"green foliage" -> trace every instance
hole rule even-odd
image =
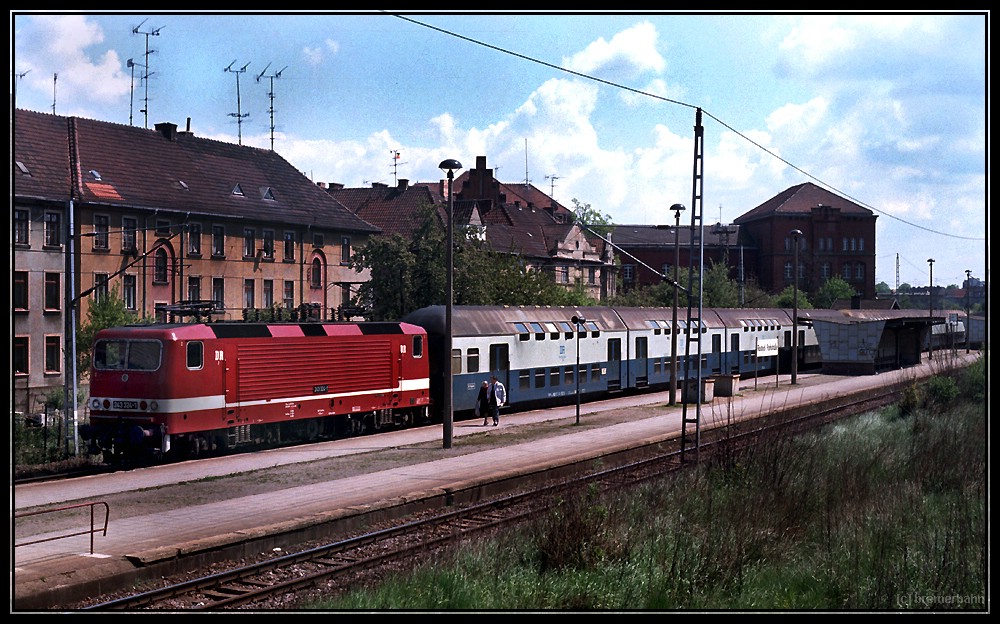
[[[785,308],[792,308],[796,299],[793,285],[789,285],[774,299],[775,303],[778,307]],[[811,309],[814,307],[802,289],[797,289],[798,309]]]
[[[122,326],[139,322],[140,318],[137,314],[127,309],[124,300],[119,294],[118,285],[111,287],[106,295],[94,299],[88,308],[86,321],[81,324],[77,333],[76,345],[78,357],[78,372],[81,376],[90,368],[94,338],[99,331],[106,328]]]
[[[834,276],[824,282],[823,284],[813,296],[814,303],[817,308],[826,309],[830,309],[837,300],[846,299],[851,299],[855,293],[855,289],[839,276]]]
[[[587,226],[589,232],[592,232],[606,239],[608,235],[614,228],[613,221],[610,214],[602,214],[597,210],[592,208],[590,204],[583,204],[575,198],[572,199],[574,218],[575,222]]]
[[[446,228],[442,226],[434,206],[425,206],[420,213],[420,221],[411,240],[397,234],[371,237],[367,244],[355,250],[353,265],[358,272],[369,270],[370,279],[361,285],[353,303],[369,311],[368,318],[375,320],[400,319],[410,312],[427,306],[444,304],[446,298],[447,266]],[[475,228],[456,228],[453,264],[454,305],[593,305],[594,301],[587,296],[582,284],[578,284],[571,290],[556,284],[551,274],[526,267],[514,250],[507,253],[495,251],[478,238]]]
[[[872,413],[800,437],[776,436],[738,449],[733,461],[703,464],[633,489],[600,494],[592,490],[563,501],[552,513],[518,533],[470,543],[447,562],[439,560],[382,584],[304,608],[330,610],[434,610],[479,609],[631,611],[654,610],[765,610],[967,611],[987,609],[988,547],[985,405],[965,403],[917,430],[903,421]]]

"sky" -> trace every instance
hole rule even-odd
[[[202,137],[274,150],[312,180],[351,187],[442,180],[441,161],[456,158],[467,170],[483,155],[501,183],[531,183],[571,209],[579,202],[620,224],[674,224],[673,203],[693,206],[696,111],[702,111],[702,220],[705,226],[730,222],[791,186],[811,181],[876,213],[876,284],[927,286],[961,285],[967,276],[988,280],[988,12],[886,13],[498,13],[390,12],[374,10],[342,13],[231,13],[11,12],[11,92],[15,107],[149,128],[169,121]]]

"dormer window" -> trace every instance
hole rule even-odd
[[[232,191],[232,195],[241,197],[245,196],[245,195],[242,188],[238,183],[233,189]]]
[[[262,199],[269,201],[274,201],[275,199],[274,195],[270,187],[261,187],[260,190]]]

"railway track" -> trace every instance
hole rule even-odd
[[[212,611],[292,608],[302,594],[331,594],[356,584],[351,581],[389,569],[404,569],[475,537],[498,532],[542,516],[562,501],[597,487],[602,491],[623,491],[640,483],[659,478],[700,461],[781,436],[798,433],[893,403],[896,387],[884,387],[860,396],[832,398],[819,404],[780,411],[755,420],[718,422],[703,431],[697,454],[682,453],[679,437],[642,449],[643,456],[604,470],[587,470],[476,504],[400,520],[392,526],[341,540],[209,574],[168,583],[159,588],[80,606],[84,611]]]

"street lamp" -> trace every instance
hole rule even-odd
[[[453,188],[454,170],[462,168],[461,163],[454,159],[447,159],[440,163],[439,168],[447,172],[448,186],[448,214],[446,260],[446,306],[444,355],[445,359],[445,392],[443,398],[443,447],[448,450],[452,445],[453,411],[452,335],[453,297],[453,282],[454,276],[453,255],[454,205]]]
[[[967,350],[967,355],[971,350],[971,345],[970,347],[971,337],[971,270],[966,270],[966,310],[967,316],[966,320],[965,335]]]
[[[677,375],[678,370],[677,359],[677,343],[680,334],[677,330],[677,319],[679,296],[678,288],[680,255],[679,250],[679,225],[680,213],[686,209],[683,204],[677,203],[669,208],[675,212],[675,239],[674,244],[675,252],[672,321],[671,354],[671,376],[669,405],[675,405],[678,386]]]
[[[793,240],[793,266],[792,270],[793,276],[793,313],[792,344],[791,385],[797,384],[798,352],[798,341],[797,337],[798,325],[798,304],[797,300],[799,271],[799,262],[798,255],[800,238],[803,234],[801,230],[796,229],[789,232]]]
[[[580,424],[580,356],[579,341],[581,330],[581,326],[585,325],[587,319],[578,315],[574,315],[571,320],[575,327],[576,339],[576,372],[575,376],[576,382],[576,424]]]
[[[928,343],[929,345],[929,352],[928,359],[933,359],[933,275],[933,264],[935,261],[932,257],[927,260],[929,267],[929,337]]]

